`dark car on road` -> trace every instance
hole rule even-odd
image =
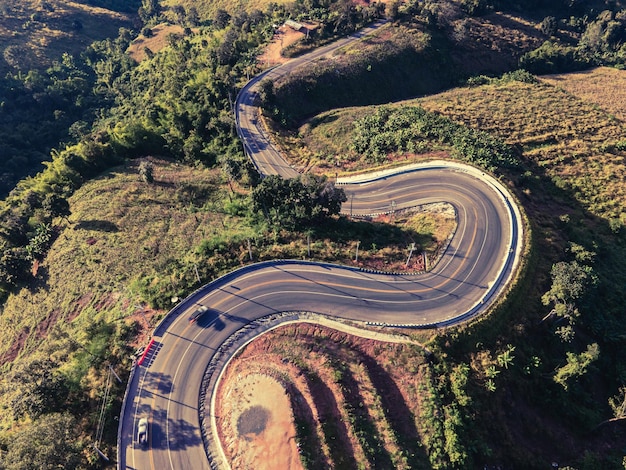
[[[208,307],[204,306],[200,306],[198,309],[193,312],[189,318],[189,322],[192,323],[196,321],[209,310]]]

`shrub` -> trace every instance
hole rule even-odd
[[[139,173],[142,180],[147,183],[151,183],[154,182],[154,168],[153,164],[149,161],[144,160],[140,163],[139,168]]]
[[[582,70],[591,66],[592,61],[577,49],[570,46],[564,46],[550,41],[546,41],[538,48],[523,55],[520,59],[519,63],[520,67],[534,74],[545,74],[558,73]]]

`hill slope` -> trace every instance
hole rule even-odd
[[[103,8],[91,6],[86,3],[81,3],[58,0],[47,0],[43,2],[36,0],[1,0],[0,5],[3,14],[0,20],[0,41],[3,45],[3,55],[0,61],[0,75],[4,76],[9,71],[18,71],[27,72],[31,69],[42,69],[51,65],[52,61],[61,59],[63,53],[78,54],[94,41],[117,36],[119,28],[132,28],[134,18],[128,13],[121,13]]]

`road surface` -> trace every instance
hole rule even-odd
[[[390,173],[355,179],[345,186],[349,199],[342,210],[357,215],[385,212],[432,202],[448,202],[456,208],[458,227],[443,257],[432,271],[419,275],[384,275],[334,265],[292,261],[267,262],[248,266],[225,276],[197,291],[171,311],[154,332],[153,341],[131,375],[120,423],[118,467],[130,469],[190,469],[215,468],[219,466],[219,451],[209,461],[201,431],[204,409],[210,409],[210,395],[219,370],[210,375],[207,401],[199,404],[199,395],[207,366],[230,336],[257,319],[282,312],[307,311],[341,318],[389,324],[428,326],[453,324],[487,309],[512,277],[521,247],[522,234],[519,210],[511,203],[504,186],[475,169],[443,162],[431,163]],[[293,176],[297,174],[274,148],[255,118],[255,95],[259,80],[253,80],[238,97],[236,105],[238,128],[246,149],[261,173]],[[330,54],[335,44],[268,72],[273,78],[323,54]],[[137,443],[137,423],[143,416],[149,419],[148,446]],[[194,323],[188,319],[201,306],[209,308]],[[215,449],[209,427],[207,443]]]

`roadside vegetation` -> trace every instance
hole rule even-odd
[[[0,382],[1,436],[9,437],[17,428],[25,433],[33,424],[43,423],[49,414],[71,410],[87,432],[75,456],[84,464],[97,462],[89,448],[96,442],[101,450],[112,456],[116,430],[114,418],[118,413],[123,388],[114,382],[106,405],[105,432],[99,443],[91,434],[98,427],[97,416],[110,375],[109,365],[122,377],[127,376],[135,348],[142,346],[140,332],[150,330],[167,309],[199,286],[242,265],[254,261],[290,258],[325,261],[384,270],[421,271],[417,250],[427,252],[434,259],[454,227],[454,213],[395,214],[396,224],[331,218],[319,228],[306,225],[287,230],[250,208],[255,204],[250,190],[231,182],[220,169],[207,170],[152,157],[114,168],[86,183],[68,199],[67,215],[50,221],[53,235],[44,251],[49,254],[37,265],[31,283],[7,298],[0,319],[0,329],[6,332],[0,341],[0,362],[6,373]],[[30,449],[26,442],[19,448],[0,437],[10,456]],[[411,242],[417,244],[416,255],[408,269],[405,264]],[[361,246],[355,262],[357,241]]]
[[[475,387],[473,401],[509,396],[544,414],[529,416],[529,426],[555,426],[559,416],[567,413],[569,426],[552,432],[573,438],[570,426],[574,423],[582,440],[602,421],[602,416],[611,416],[607,400],[593,399],[604,390],[617,394],[624,377],[624,363],[620,359],[623,316],[621,286],[626,281],[623,263],[624,211],[623,122],[614,118],[611,100],[597,96],[591,104],[581,76],[574,76],[576,91],[568,92],[567,76],[561,76],[556,87],[522,72],[493,79],[484,77],[470,82],[468,86],[390,106],[345,109],[326,112],[307,121],[299,130],[300,141],[285,139],[283,144],[299,143],[295,154],[314,157],[321,167],[343,160],[356,168],[367,168],[371,143],[358,150],[365,134],[371,135],[376,155],[390,163],[406,162],[435,155],[455,154],[455,148],[435,133],[427,140],[423,134],[414,134],[409,147],[405,140],[422,122],[414,117],[389,134],[379,124],[378,116],[385,115],[385,126],[390,129],[397,118],[411,112],[448,118],[466,128],[479,129],[516,155],[516,165],[493,166],[508,176],[512,188],[527,211],[535,236],[526,276],[534,277],[534,281],[522,281],[518,292],[494,315],[462,330],[440,335],[435,344],[447,358],[441,365],[447,377],[455,367],[470,365],[469,377]],[[498,434],[508,427],[506,418],[490,412],[485,417],[473,416],[474,426]],[[525,424],[515,422],[500,461],[520,459],[519,465],[537,465],[525,456],[513,457],[517,432],[524,434]],[[616,464],[589,450],[586,460],[609,466]],[[584,74],[593,90],[596,73],[604,76],[607,72],[600,69]],[[552,391],[530,398],[531,390],[548,386]],[[515,304],[522,291],[536,303]],[[602,435],[608,443],[619,435],[618,430]],[[504,333],[506,321],[514,323],[513,333]],[[615,71],[616,81],[626,79],[625,72]],[[571,399],[582,403],[573,411]],[[538,342],[527,341],[528,337],[539,337]],[[564,448],[554,452],[576,452]]]
[[[64,465],[68,468],[93,468],[103,465],[93,450],[94,443],[113,456],[116,427],[113,422],[124,388],[110,374],[109,366],[124,378],[134,349],[167,308],[199,285],[242,264],[263,259],[300,258],[401,270],[411,242],[433,257],[454,226],[449,217],[438,214],[396,213],[377,221],[352,221],[336,216],[337,203],[348,198],[314,177],[314,185],[273,182],[263,199],[261,186],[236,137],[230,103],[248,76],[257,72],[255,57],[286,18],[325,23],[301,50],[347,33],[384,14],[394,21],[360,46],[264,88],[266,121],[304,169],[329,174],[427,158],[460,158],[494,172],[507,183],[529,216],[533,243],[518,286],[491,316],[461,328],[440,331],[431,343],[433,365],[424,366],[416,398],[424,423],[420,461],[445,469],[492,465],[541,468],[554,459],[576,468],[621,468],[626,370],[624,359],[625,216],[623,115],[613,95],[603,97],[578,74],[575,88],[565,76],[542,79],[530,73],[555,73],[610,64],[612,82],[622,83],[626,16],[622,2],[569,2],[555,6],[552,2],[444,1],[389,3],[385,8],[354,6],[348,1],[249,5],[247,12],[214,3],[87,1],[73,4],[83,28],[60,18],[67,2],[1,2],[4,33],[15,30],[2,55],[10,71],[0,87],[1,194],[8,196],[0,204],[0,285],[2,337],[0,468],[13,469]],[[98,27],[88,29],[101,33],[81,54],[74,48],[47,54],[51,62],[11,63],[34,37],[44,47],[55,43],[41,36],[57,25],[67,39],[87,34],[86,24],[107,14],[125,24],[133,10],[136,22],[114,34]],[[347,401],[346,414],[367,462],[382,458],[403,466],[402,440],[377,438],[378,426]],[[174,28],[136,62],[125,52],[137,37],[148,38],[163,25]],[[301,212],[267,206],[276,190],[308,195]],[[348,397],[360,372],[339,361],[331,364]],[[309,215],[328,217],[323,230],[307,225]],[[380,107],[335,108],[386,103],[418,95],[422,98]],[[61,444],[55,429],[72,429]],[[376,396],[363,397],[377,414]],[[591,80],[606,69],[585,74]],[[117,9],[115,15],[94,7]],[[329,423],[323,433],[336,432]]]

